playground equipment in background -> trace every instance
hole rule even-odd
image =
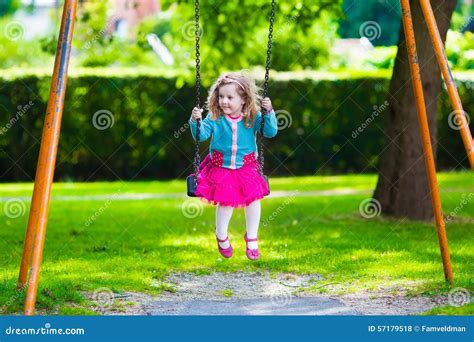
[[[27,292],[24,309],[25,315],[30,315],[34,313],[42,254],[44,245],[51,189],[53,179],[67,79],[67,73],[71,47],[71,43],[77,6],[77,0],[65,0],[53,74],[46,116],[43,131],[31,205],[18,281],[17,290],[21,291],[27,287]],[[410,62],[410,67],[417,107],[425,161],[436,221],[436,225],[443,264],[445,279],[452,284],[453,278],[438,187],[422,86],[420,77],[417,53],[409,0],[401,0],[403,25],[407,40],[407,46]],[[474,146],[457,90],[447,62],[446,57],[429,0],[420,0],[425,18],[442,73],[447,86],[451,102],[455,110],[462,137],[468,156],[471,167],[474,171]],[[196,90],[196,100],[199,101],[200,86],[199,71],[199,39],[196,39],[196,60],[197,75]],[[268,84],[269,55],[267,55],[267,70],[265,80]],[[263,157],[261,150],[259,154]],[[27,282],[28,269],[29,277]]]
[[[152,48],[155,53],[165,65],[173,65],[174,63],[174,59],[173,57],[167,48],[161,41],[158,36],[154,33],[146,34],[146,38],[148,43]]]

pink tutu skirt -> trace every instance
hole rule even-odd
[[[269,189],[264,179],[258,171],[258,164],[256,160],[250,163],[244,165],[238,169],[230,169],[214,165],[211,160],[210,155],[207,155],[200,165],[196,193],[198,197],[207,202],[215,205],[230,206],[235,208],[247,206],[256,200],[258,200],[269,194]]]

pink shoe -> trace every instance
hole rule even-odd
[[[257,241],[258,239],[259,238],[251,239],[247,238],[247,233],[245,233],[244,238],[246,242],[246,254],[249,260],[258,260],[260,256],[259,249],[250,249],[249,250],[247,242]]]
[[[233,253],[233,249],[229,242],[229,246],[228,248],[224,248],[220,247],[219,242],[222,243],[227,241],[228,239],[229,241],[228,235],[225,239],[221,240],[216,236],[218,247],[220,253],[223,257],[228,258],[232,257]]]

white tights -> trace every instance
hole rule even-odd
[[[248,238],[257,238],[258,231],[261,211],[260,200],[258,200],[253,202],[249,205],[244,208],[246,220],[246,230]],[[222,206],[218,205],[216,209],[216,233],[217,237],[221,240],[225,239],[228,235],[228,227],[233,211],[233,207],[227,206]],[[250,249],[255,249],[259,247],[257,241],[247,243]],[[229,241],[224,242],[218,244],[223,248],[229,248]]]

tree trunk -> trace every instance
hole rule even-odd
[[[389,106],[384,120],[386,140],[380,167],[378,181],[373,198],[380,202],[381,208],[383,214],[400,218],[407,218],[421,220],[432,220],[433,212],[424,159],[421,138],[405,40],[405,36],[402,26],[398,46],[397,55],[389,90]],[[436,155],[437,128],[436,123],[437,99],[441,91],[441,74],[419,2],[411,0],[410,2],[422,82],[434,155]],[[432,0],[431,2],[442,40],[445,42],[456,0]]]

